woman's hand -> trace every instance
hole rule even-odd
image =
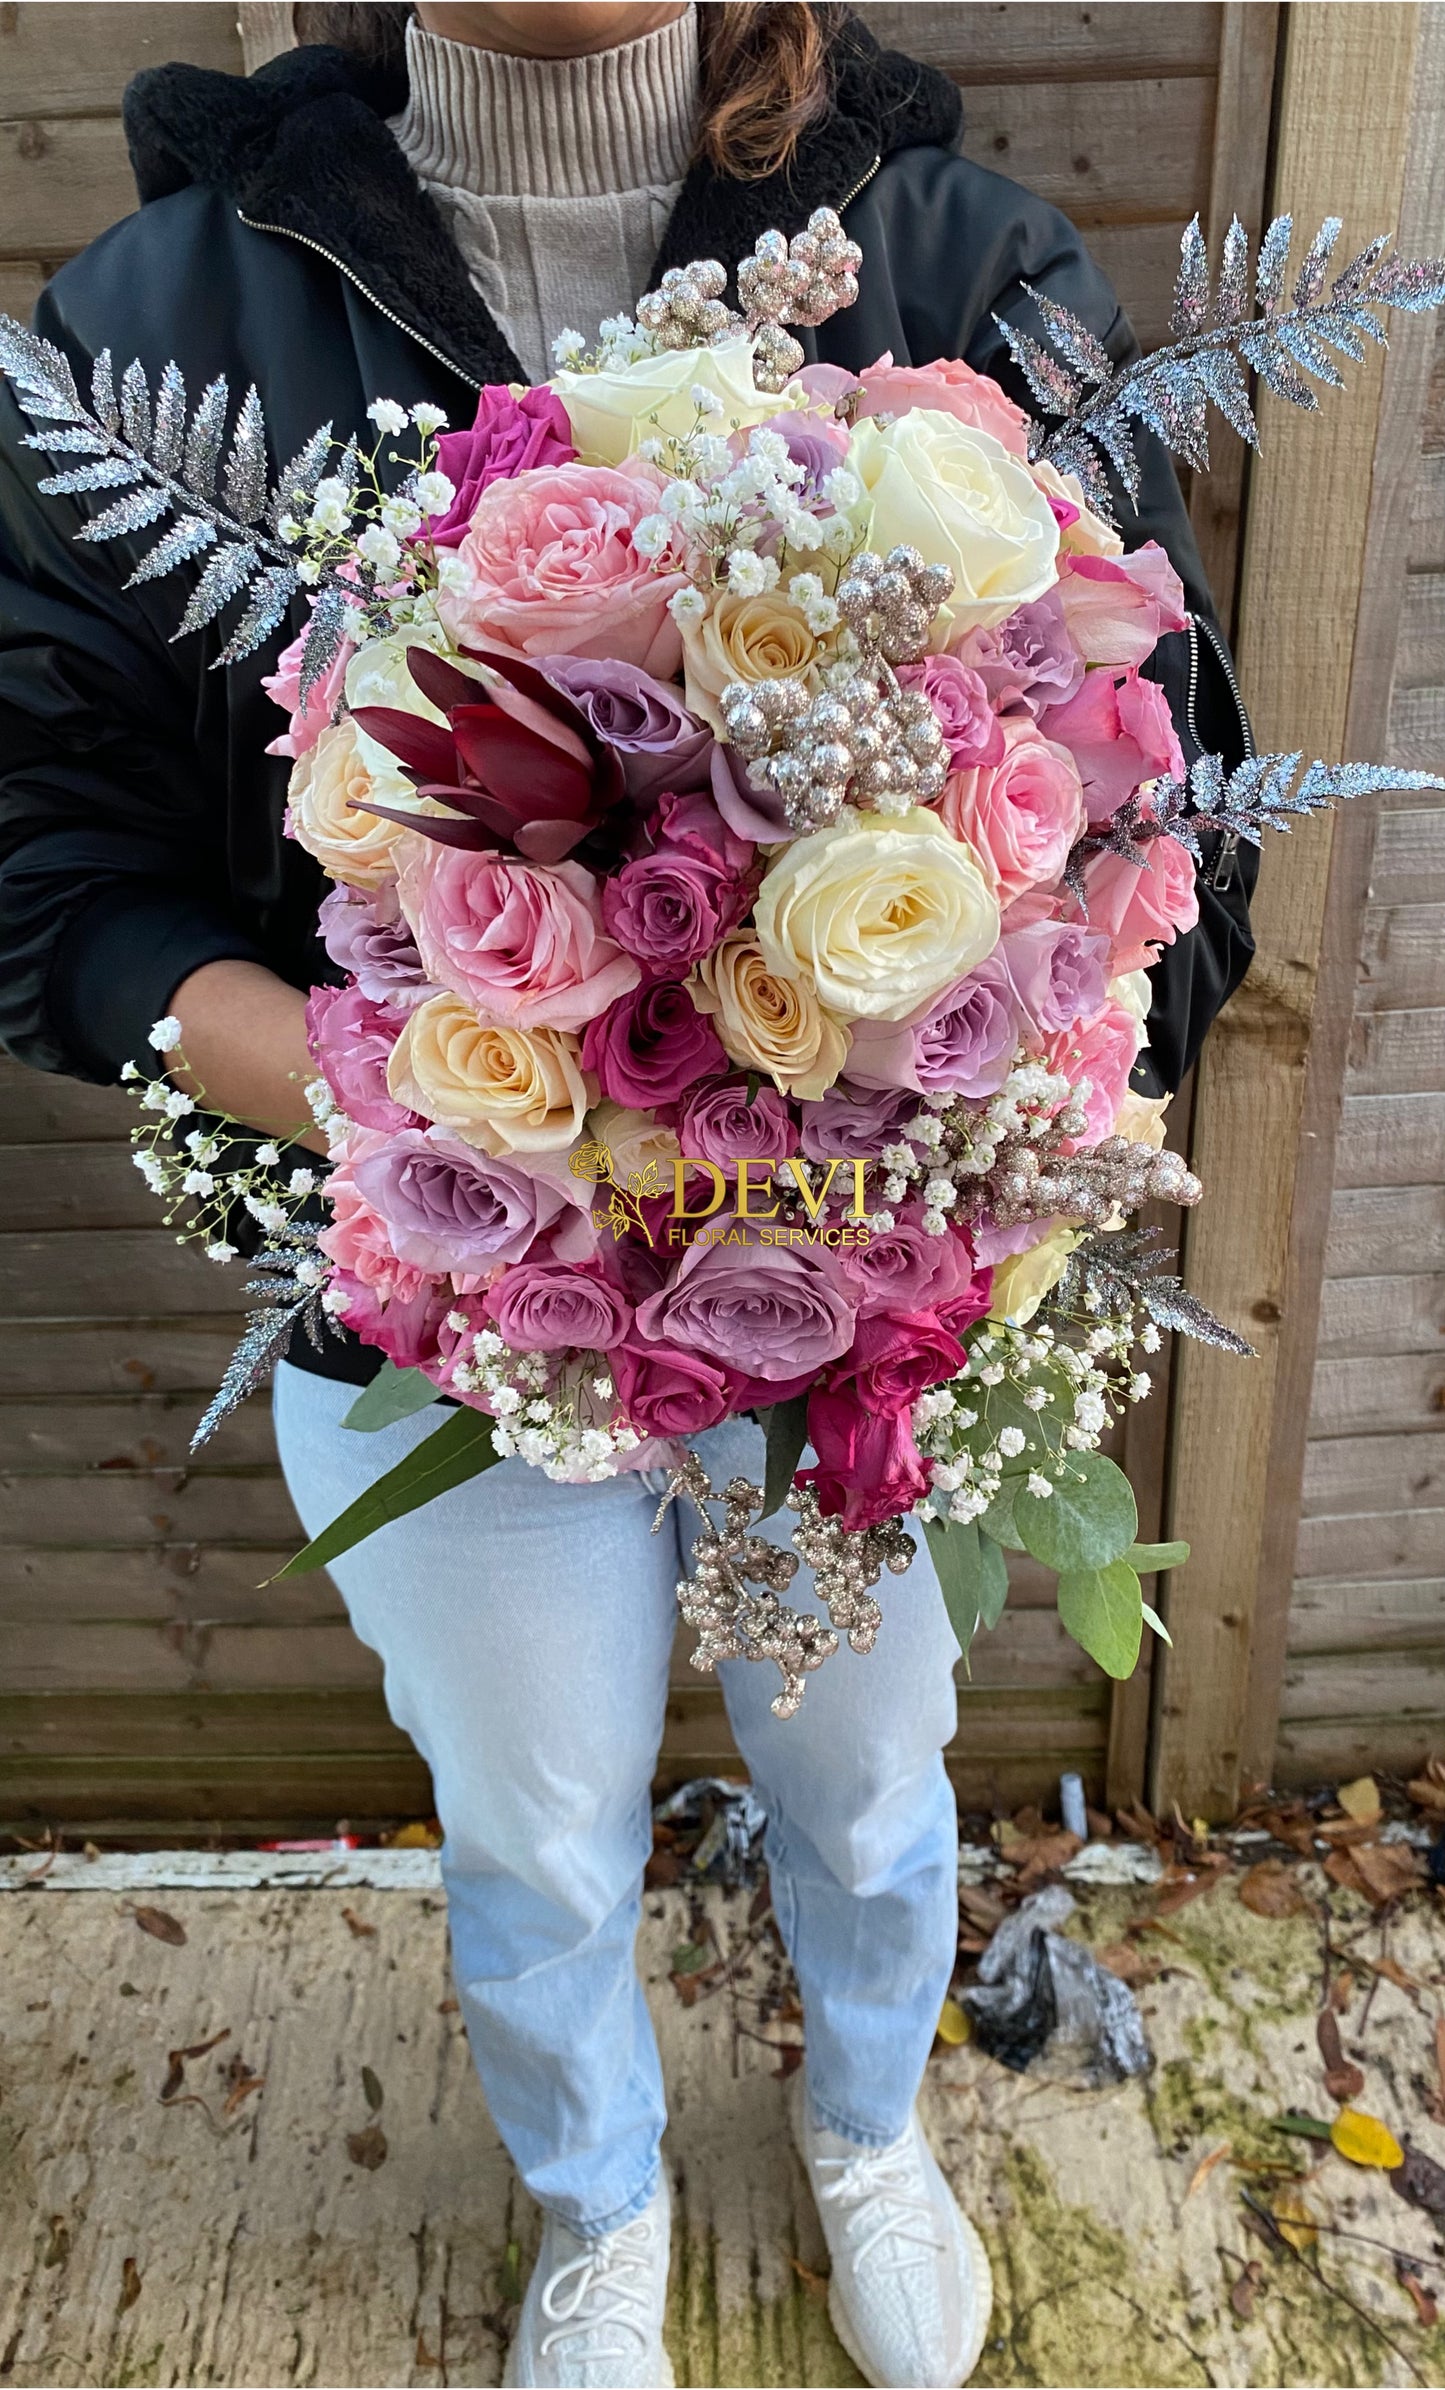
[[[177,1084],[216,1108],[272,1136],[294,1142],[324,1156],[327,1141],[311,1123],[303,1088],[317,1075],[304,1034],[306,997],[263,967],[245,960],[228,959],[206,964],[182,982],[169,1007],[181,1025],[186,1068],[170,1071]]]

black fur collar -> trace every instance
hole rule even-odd
[[[439,213],[411,173],[385,121],[404,105],[405,86],[337,49],[311,46],[284,54],[246,80],[178,63],[144,71],[125,93],[124,117],[139,194],[143,202],[198,183],[226,189],[245,218],[308,238],[343,264],[365,288],[478,382],[526,379],[466,271]],[[653,273],[707,254],[734,262],[769,226],[798,230],[815,206],[842,204],[879,159],[916,144],[953,146],[962,128],[960,95],[944,77],[898,52],[883,51],[858,20],[849,18],[834,46],[835,105],[802,142],[788,173],[749,183],[727,180],[702,163],[689,169]]]

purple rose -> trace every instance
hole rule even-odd
[[[624,1106],[650,1111],[675,1100],[698,1081],[728,1069],[727,1057],[710,1020],[698,1012],[684,985],[674,980],[652,982],[618,999],[586,1028],[583,1047],[583,1069],[596,1074],[606,1095]]]
[[[545,1238],[548,1250],[564,1259],[584,1259],[596,1244],[589,1211],[578,1209],[580,1196],[533,1175],[508,1159],[488,1157],[437,1129],[408,1128],[354,1163],[353,1180],[363,1199],[384,1222],[395,1255],[421,1269],[473,1277],[522,1260]]]
[[[744,1079],[732,1077],[693,1088],[687,1097],[678,1130],[682,1151],[728,1170],[739,1158],[782,1159],[797,1151],[797,1137],[788,1103],[777,1089],[762,1085],[749,1103]]]
[[[731,830],[741,837],[755,843],[777,844],[790,841],[797,834],[788,823],[782,799],[775,791],[755,782],[744,759],[732,748],[720,741],[713,746],[711,761],[711,789],[718,811]]]
[[[917,1205],[898,1216],[894,1230],[871,1237],[868,1245],[840,1250],[839,1267],[857,1303],[859,1320],[884,1315],[898,1316],[931,1310],[971,1294],[977,1274],[973,1255],[963,1235],[951,1230],[935,1237],[921,1228]]]
[[[505,385],[487,385],[481,390],[472,428],[442,434],[437,444],[437,466],[455,484],[455,498],[445,514],[430,519],[427,527],[435,545],[454,549],[461,544],[482,491],[492,482],[538,466],[567,464],[576,461],[569,420],[562,402],[546,384],[528,389],[518,397]]]
[[[374,1003],[396,1005],[408,1010],[437,991],[426,980],[409,924],[401,917],[394,883],[368,894],[343,885],[335,886],[320,905],[318,920],[327,953],[340,969],[355,979],[362,993]]]
[[[921,663],[902,667],[898,676],[904,686],[921,688],[927,695],[948,749],[950,771],[998,763],[1006,752],[1004,736],[982,675],[951,654],[927,656]]]
[[[803,467],[806,479],[794,489],[800,503],[807,505],[820,496],[826,475],[845,462],[848,444],[847,434],[836,420],[816,413],[788,410],[769,420],[762,428],[782,436],[792,462]]]
[[[838,1082],[818,1100],[803,1104],[800,1146],[805,1158],[823,1163],[835,1157],[876,1161],[883,1146],[897,1140],[903,1124],[918,1113],[917,1093],[900,1088],[896,1081],[877,1087],[862,1085],[853,1079]]]
[[[997,1092],[1006,1079],[1019,1043],[1021,1015],[1002,957],[996,952],[936,1000],[926,1016],[912,1024],[856,1023],[848,1065],[851,1078],[871,1087],[911,1087],[923,1094],[955,1094],[977,1099]]]
[[[305,1015],[308,1046],[338,1104],[351,1120],[366,1128],[388,1131],[410,1128],[417,1116],[391,1096],[387,1082],[387,1064],[405,1018],[400,1008],[375,1004],[357,987],[338,989],[318,986],[311,991]]]
[[[1046,708],[1067,702],[1079,690],[1084,678],[1084,662],[1070,640],[1063,608],[1056,590],[1050,590],[1043,598],[1019,608],[994,630],[972,629],[959,644],[958,659],[980,676],[994,705],[1002,711],[1023,707],[1036,717]]]
[[[538,666],[546,680],[574,702],[600,740],[619,754],[628,795],[643,803],[664,789],[683,790],[708,786],[713,733],[685,708],[677,691],[632,664],[616,660],[564,655],[541,658]]]
[[[997,950],[1022,1013],[1040,1033],[1051,1034],[1095,1018],[1106,1000],[1110,943],[1107,933],[1087,930],[1082,925],[1047,919],[1005,932]]]
[[[827,1249],[696,1244],[690,1247],[672,1284],[639,1307],[636,1324],[639,1336],[703,1354],[768,1385],[817,1370],[849,1349],[856,1321],[856,1305]]]
[[[633,1312],[616,1290],[592,1270],[528,1262],[508,1270],[490,1293],[488,1307],[493,1325],[508,1345],[523,1351],[553,1351],[566,1348],[602,1352],[628,1334]]]

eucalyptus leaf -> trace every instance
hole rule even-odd
[[[763,1517],[771,1516],[783,1506],[807,1441],[807,1396],[801,1395],[760,1410],[758,1416],[765,1433],[766,1453]]]
[[[1142,1638],[1143,1608],[1139,1576],[1126,1562],[1118,1559],[1103,1567],[1061,1572],[1058,1588],[1058,1611],[1065,1629],[1110,1677],[1121,1680],[1131,1675],[1137,1663]]]
[[[927,1514],[923,1521],[927,1544],[937,1573],[947,1613],[967,1665],[971,1643],[980,1621],[980,1596],[982,1580],[979,1533],[975,1522],[946,1522]]]
[[[404,1516],[494,1465],[499,1457],[493,1444],[491,1419],[471,1409],[459,1408],[396,1466],[377,1481],[276,1573],[280,1580],[307,1574],[323,1567],[386,1524]]]
[[[980,1559],[979,1622],[985,1630],[992,1631],[998,1624],[1007,1602],[1009,1587],[1007,1560],[999,1544],[986,1530],[983,1521],[978,1521],[977,1526]]]
[[[1036,1559],[1059,1572],[1102,1569],[1122,1558],[1134,1541],[1138,1523],[1136,1503],[1127,1479],[1114,1463],[1098,1452],[1071,1453],[1049,1497],[1034,1495],[1023,1486],[1014,1495],[1014,1519],[1025,1548]]]
[[[1145,1602],[1142,1606],[1142,1617],[1159,1639],[1172,1649],[1172,1639],[1164,1623],[1152,1606]]]
[[[343,1427],[364,1432],[374,1432],[420,1412],[440,1398],[440,1390],[417,1368],[401,1368],[388,1359],[341,1420]]]
[[[1177,1540],[1164,1542],[1132,1544],[1122,1557],[1142,1575],[1162,1572],[1186,1564],[1190,1554],[1190,1546],[1187,1541]]]
[[[1014,1496],[1021,1489],[1022,1479],[1005,1476],[996,1495],[981,1516],[979,1523],[983,1531],[996,1543],[1008,1549],[1022,1551],[1024,1547],[1014,1518]]]

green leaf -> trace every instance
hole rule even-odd
[[[992,1631],[997,1625],[1007,1603],[1009,1584],[1007,1562],[1003,1551],[980,1520],[977,1524],[980,1560],[980,1578],[978,1608],[979,1622],[986,1631]]]
[[[762,1517],[769,1517],[783,1506],[807,1440],[807,1396],[801,1395],[759,1410],[758,1416],[766,1437],[766,1466]]]
[[[1331,2125],[1327,2122],[1299,2112],[1289,2112],[1273,2120],[1271,2129],[1284,2133],[1328,2142],[1331,2138]]]
[[[937,1572],[948,1617],[967,1663],[971,1644],[980,1621],[982,1575],[979,1532],[975,1522],[949,1523],[926,1514],[923,1521],[927,1544]]]
[[[459,1408],[399,1463],[376,1482],[277,1572],[278,1579],[300,1576],[321,1568],[380,1528],[489,1468],[499,1459],[492,1441],[492,1421],[472,1409]]]
[[[1116,1560],[1104,1567],[1061,1572],[1058,1587],[1058,1614],[1069,1635],[1115,1680],[1129,1677],[1137,1663],[1142,1638],[1143,1608],[1138,1574],[1125,1562]]]
[[[377,1374],[352,1405],[342,1420],[343,1427],[364,1432],[373,1432],[417,1413],[440,1399],[440,1390],[417,1368],[400,1368],[387,1358]]]
[[[1128,1480],[1112,1461],[1096,1451],[1068,1454],[1066,1465],[1050,1496],[1040,1497],[1021,1487],[1014,1496],[1014,1519],[1023,1543],[1032,1556],[1059,1572],[1099,1570],[1121,1559],[1135,1539],[1138,1512]]]
[[[1142,1617],[1159,1639],[1172,1649],[1172,1639],[1164,1623],[1156,1611],[1147,1603],[1142,1603]]]
[[[1132,1544],[1122,1557],[1142,1575],[1160,1572],[1184,1565],[1190,1554],[1190,1545],[1185,1541]]]
[[[999,1492],[981,1516],[979,1523],[982,1530],[996,1543],[1010,1549],[1021,1551],[1024,1547],[1016,1525],[1014,1513],[1014,1496],[1021,1489],[1022,1479],[1004,1476]]]

